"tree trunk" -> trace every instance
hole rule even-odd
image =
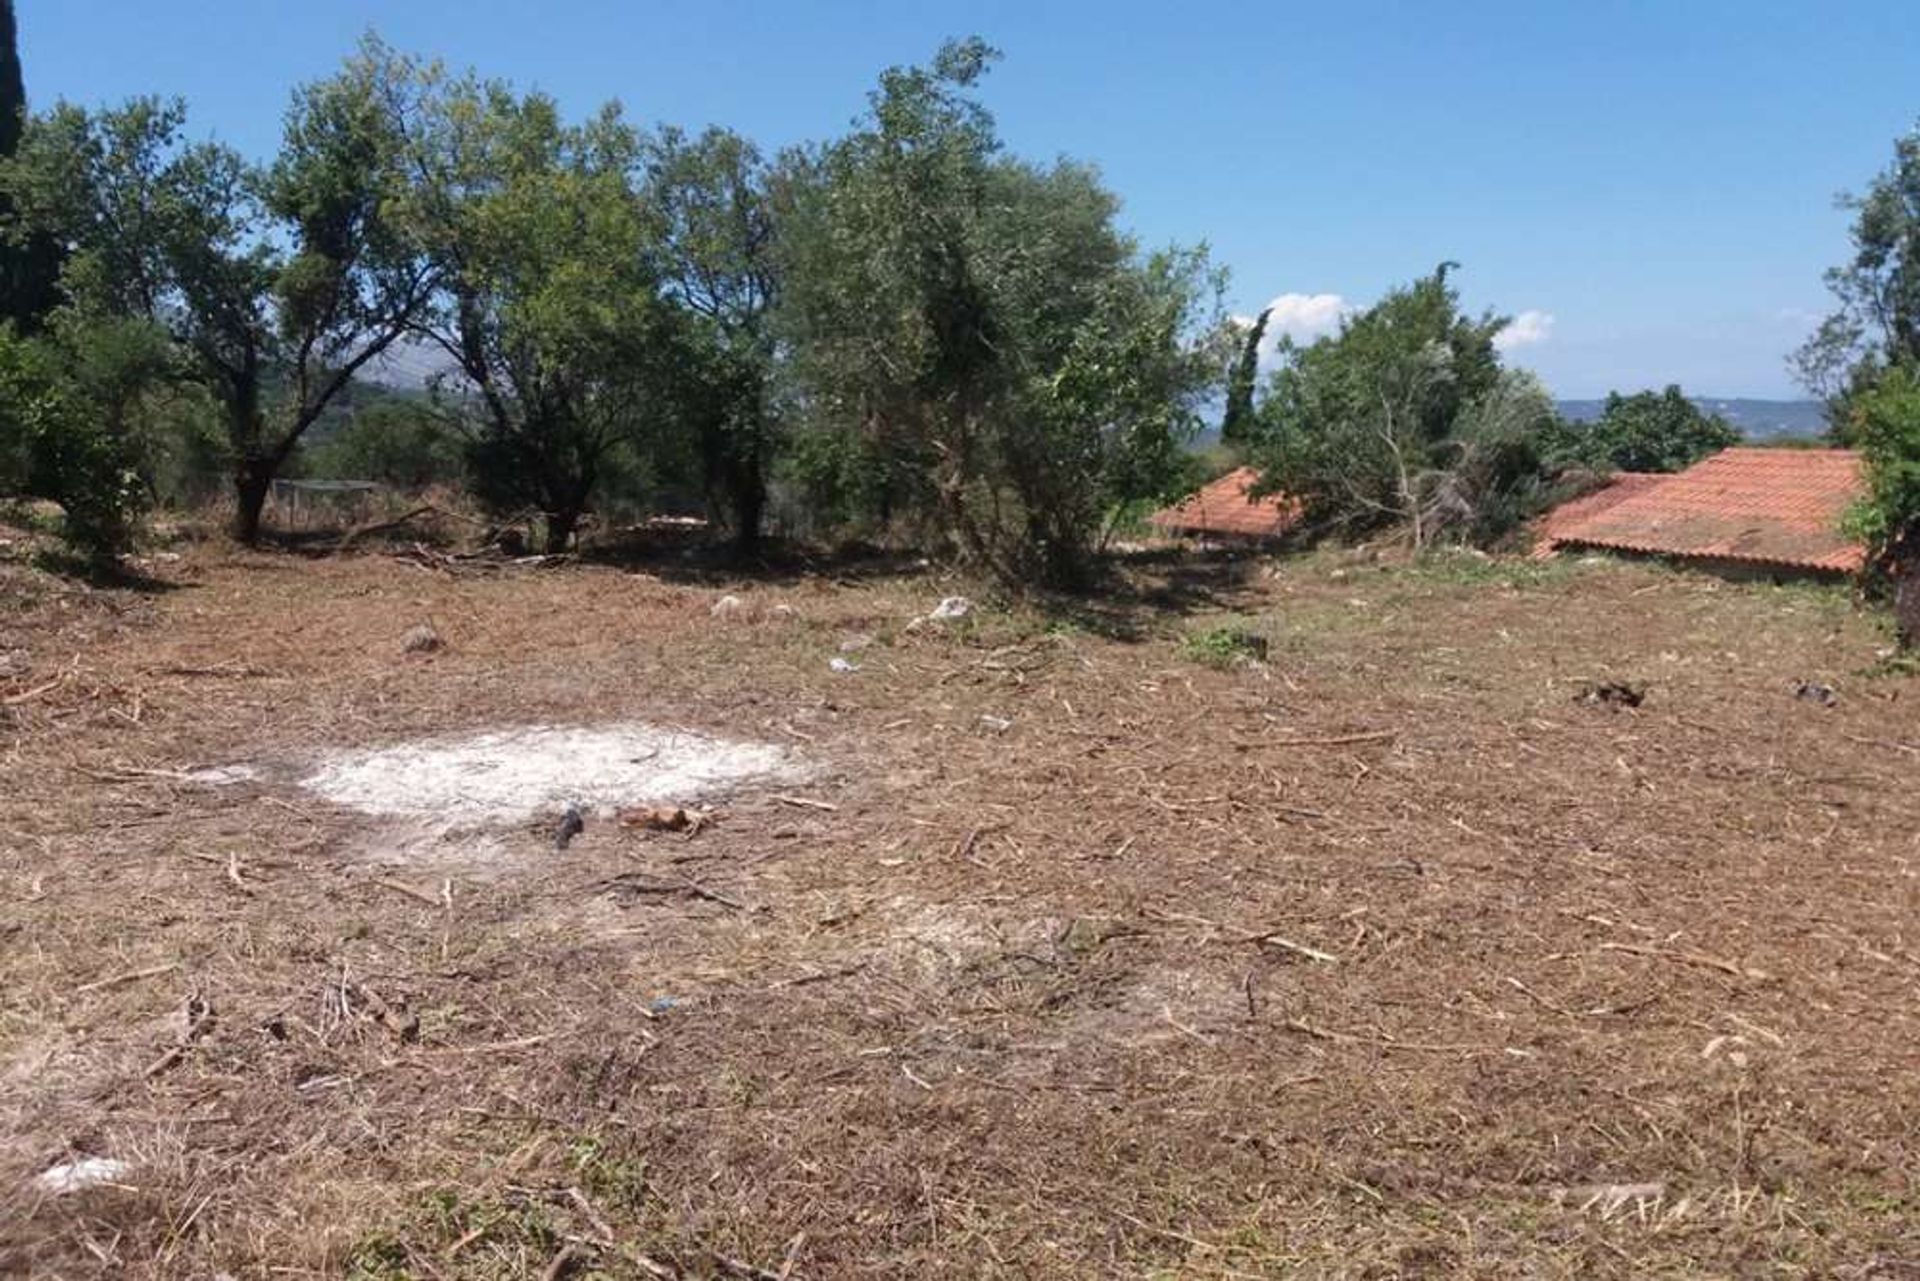
[[[544,551],[551,556],[566,551],[572,542],[581,516],[580,508],[570,507],[549,512],[545,516],[545,528]]]
[[[1893,585],[1893,609],[1897,642],[1903,650],[1920,651],[1920,527],[1899,539],[1893,556],[1889,558]]]
[[[743,561],[753,558],[759,550],[761,530],[767,499],[767,490],[762,470],[755,461],[736,463],[731,485],[731,502],[734,531],[733,545],[736,556]]]
[[[260,535],[263,509],[273,481],[273,467],[263,460],[243,460],[236,473],[235,482],[237,505],[232,528],[233,537],[243,545],[252,546],[257,543]]]

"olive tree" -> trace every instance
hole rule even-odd
[[[254,542],[269,488],[305,435],[360,371],[406,333],[434,294],[434,266],[420,254],[407,221],[402,146],[387,108],[386,61],[363,52],[334,77],[297,89],[287,115],[281,150],[270,164],[257,167],[226,146],[186,139],[184,106],[147,97],[97,112],[64,103],[34,122],[3,179],[22,216],[57,239],[68,254],[61,281],[70,306],[85,312],[143,318],[164,328],[183,354],[185,371],[211,391],[223,411],[236,499],[235,536]]]
[[[676,310],[662,301],[652,228],[636,189],[643,159],[642,138],[612,104],[581,124],[566,123],[552,98],[469,76],[449,81],[437,69],[402,63],[415,86],[407,112],[415,210],[445,290],[436,306],[417,317],[415,332],[449,357],[478,419],[468,458],[474,485],[490,506],[540,512],[549,551],[568,547],[620,450],[647,450],[674,422],[669,376],[682,351]]]
[[[810,411],[858,440],[860,447],[838,453],[884,471],[879,489],[891,509],[910,511],[967,556],[1008,580],[1068,585],[1085,579],[1111,506],[1168,486],[1181,441],[1198,429],[1197,411],[1220,379],[1218,282],[1199,251],[1146,254],[1116,226],[1117,202],[1089,168],[1064,161],[1042,167],[1004,154],[991,117],[974,94],[995,53],[975,38],[945,45],[931,66],[888,70],[852,132],[816,152],[798,171],[782,237],[783,327]]]
[[[663,292],[680,310],[679,351],[670,363],[677,374],[672,391],[682,427],[698,456],[701,479],[710,501],[730,522],[737,552],[749,556],[757,544],[768,499],[770,475],[788,425],[777,386],[779,354],[772,321],[779,294],[776,203],[781,171],[766,160],[751,141],[717,126],[692,137],[672,128],[662,130],[647,142],[645,204],[656,230]]]

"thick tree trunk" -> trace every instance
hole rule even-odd
[[[548,555],[558,554],[567,550],[572,543],[582,513],[577,507],[548,512],[545,517],[545,529],[544,550]]]
[[[731,503],[734,526],[733,548],[736,555],[743,560],[752,558],[759,551],[761,531],[767,499],[767,489],[763,473],[756,464],[738,464],[731,485]]]
[[[273,481],[273,468],[262,460],[245,460],[240,465],[234,478],[237,504],[232,529],[233,537],[243,545],[252,546],[258,542],[261,530],[263,509]]]
[[[1900,539],[1890,560],[1890,569],[1893,582],[1893,608],[1897,641],[1904,650],[1920,651],[1920,527]]]

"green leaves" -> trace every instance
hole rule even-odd
[[[1145,256],[1115,226],[1117,202],[1089,168],[1066,161],[1044,168],[1004,155],[990,116],[969,93],[995,55],[978,40],[945,46],[930,68],[897,68],[883,74],[867,119],[810,160],[794,183],[793,210],[782,239],[785,278],[781,323],[810,405],[864,444],[818,455],[871,461],[879,482],[864,488],[887,514],[908,509],[936,534],[1008,581],[1068,584],[1085,579],[1107,515],[1130,498],[1166,490],[1179,468],[1179,444],[1193,432],[1198,404],[1218,381],[1219,353],[1203,349],[1214,328],[1219,299],[1202,252]]]
[[[1740,432],[1723,418],[1703,412],[1677,385],[1670,385],[1661,392],[1643,391],[1629,396],[1610,392],[1600,418],[1592,424],[1571,424],[1566,428],[1568,461],[1595,468],[1643,472],[1675,472],[1740,441]]]
[[[1873,180],[1864,194],[1843,196],[1840,204],[1854,212],[1851,259],[1826,272],[1826,282],[1836,301],[1836,310],[1790,360],[1804,385],[1828,399],[1830,423],[1843,442],[1850,422],[1849,400],[1872,386],[1886,369],[1899,366],[1920,366],[1920,125],[1913,130],[1895,140],[1893,161]]]
[[[1289,353],[1255,419],[1253,453],[1266,474],[1263,483],[1303,502],[1310,524],[1353,533],[1392,523],[1408,523],[1418,545],[1427,536],[1421,513],[1434,478],[1456,462],[1463,414],[1501,389],[1502,373],[1493,341],[1507,321],[1490,313],[1474,318],[1459,313],[1457,293],[1447,283],[1449,263],[1344,322],[1339,333]]]

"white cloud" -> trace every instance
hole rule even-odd
[[[1499,350],[1506,351],[1521,347],[1541,344],[1549,340],[1556,319],[1552,314],[1537,310],[1527,310],[1516,315],[1510,324],[1496,336],[1494,343]]]
[[[1286,293],[1274,298],[1268,305],[1269,316],[1260,351],[1260,364],[1263,371],[1272,367],[1276,361],[1280,342],[1284,338],[1291,338],[1296,344],[1305,345],[1337,331],[1341,321],[1355,310],[1342,295],[1331,293],[1314,294]],[[1255,319],[1251,316],[1235,316],[1234,320],[1244,327],[1251,327]]]
[[[1352,309],[1341,294],[1313,294],[1287,293],[1276,297],[1270,304],[1268,334],[1276,337],[1280,335],[1291,337],[1297,342],[1308,342],[1336,331],[1340,322]]]

